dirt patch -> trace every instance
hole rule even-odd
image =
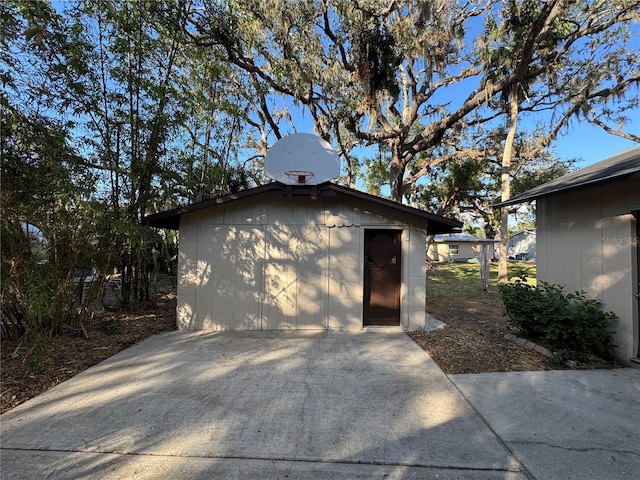
[[[445,373],[449,374],[570,369],[567,366],[537,352],[523,348],[504,338],[504,333],[511,332],[499,298],[495,295],[487,294],[485,299],[470,300],[450,297],[431,297],[427,302],[427,311],[439,320],[445,323],[446,327],[430,332],[410,332],[411,338],[431,356]],[[575,368],[582,369],[619,368],[619,364],[593,356],[577,364]]]
[[[37,372],[30,372],[25,365],[25,350],[17,349],[17,342],[3,342],[0,354],[2,363],[1,376],[1,396],[0,413],[4,413],[31,398],[91,367],[124,349],[154,334],[175,329],[176,293],[170,281],[164,281],[154,285],[153,301],[141,302],[125,312],[96,311],[92,322],[86,328],[89,338],[81,337],[61,336],[52,338],[49,347],[47,357]]]

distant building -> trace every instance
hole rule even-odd
[[[524,230],[513,235],[509,238],[507,246],[508,256],[509,260],[514,260],[535,261],[536,257],[536,232],[532,231]]]
[[[491,256],[493,256],[494,245],[498,240],[485,238],[481,238],[465,233],[453,233],[449,234],[443,234],[435,235],[434,240],[428,250],[428,257],[431,261],[438,262],[466,262],[475,259],[479,259],[482,248],[482,245],[490,245],[491,251]]]

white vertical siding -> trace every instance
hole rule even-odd
[[[402,325],[406,328],[421,328],[424,323],[425,290],[425,231],[410,227],[406,213],[373,205],[361,200],[341,196],[316,199],[265,194],[246,198],[183,215],[181,219],[178,294],[178,328],[222,330],[285,329],[309,329],[324,328],[356,330],[362,329],[364,268],[364,228],[382,229],[389,228],[402,230],[402,276],[401,305]]]
[[[296,328],[297,259],[295,254],[297,239],[293,237],[294,229],[289,225],[274,224],[266,226],[265,288],[265,324],[262,325],[262,329],[292,329]]]
[[[528,259],[532,260],[535,259],[536,253],[536,233],[529,231],[523,231],[513,235],[509,238],[507,246],[509,255],[514,257],[523,253]]]
[[[406,300],[403,304],[406,315],[402,324],[410,331],[421,329],[425,327],[426,278],[426,253],[425,249],[426,231],[415,229],[408,229],[406,233],[407,241],[407,246],[406,250],[408,259],[406,267],[407,269],[407,289]]]
[[[585,290],[587,296],[601,301],[604,310],[613,311],[619,318],[613,327],[616,331],[614,342],[617,346],[617,355],[623,362],[636,355],[638,338],[636,286],[637,280],[636,264],[635,221],[630,211],[640,204],[640,186],[637,178],[538,200],[537,205],[537,276],[539,281],[563,285],[568,292]]]
[[[192,328],[195,320],[195,305],[196,293],[198,289],[198,282],[197,273],[198,269],[197,234],[197,224],[186,224],[180,230],[180,243],[178,259],[177,284],[177,329]]]
[[[334,227],[329,229],[329,276],[328,281],[329,287],[328,324],[329,328],[351,330],[362,328],[364,261],[364,254],[362,248],[364,235],[360,228]]]
[[[328,241],[328,228],[311,224],[307,226],[297,225],[297,234],[301,240],[298,244],[296,251],[298,274],[296,284],[297,291],[296,295],[297,305],[297,328],[304,329],[327,328],[327,316],[326,311],[328,300],[328,260],[329,256]]]

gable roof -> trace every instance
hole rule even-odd
[[[267,192],[274,192],[289,196],[308,196],[312,198],[323,197],[332,197],[341,194],[383,206],[412,215],[424,223],[428,233],[433,234],[449,232],[462,227],[462,222],[435,214],[347,187],[328,182],[318,185],[286,185],[279,182],[273,182],[235,193],[172,209],[147,216],[142,220],[143,224],[159,228],[178,229],[181,215],[227,203]]]
[[[439,243],[455,242],[458,243],[491,243],[498,242],[498,240],[486,238],[476,237],[468,233],[462,232],[463,233],[439,234],[434,236],[434,242]]]
[[[606,159],[543,184],[517,195],[506,201],[495,206],[505,206],[532,201],[536,199],[601,184],[612,182],[631,175],[640,171],[640,147],[636,147],[615,155]]]
[[[509,237],[510,239],[519,236],[536,236],[536,231],[528,230],[522,230],[513,234]]]

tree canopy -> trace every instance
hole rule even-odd
[[[291,99],[311,112],[317,132],[339,145],[349,167],[349,157],[355,145],[376,146],[387,159],[392,197],[400,202],[405,191],[439,163],[457,157],[481,156],[483,152],[461,139],[477,136],[504,115],[504,94],[514,88],[527,98],[519,110],[533,115],[547,112],[546,129],[536,149],[547,147],[576,114],[607,127],[637,141],[631,133],[623,133],[625,111],[637,107],[637,90],[628,89],[639,81],[638,50],[631,48],[629,24],[638,17],[638,2],[494,1],[451,2],[447,1],[365,2],[327,0],[299,2],[241,2],[209,3],[193,10],[187,31],[194,44],[218,51],[237,71],[254,76],[269,89]],[[436,155],[443,144],[449,148],[444,155]],[[499,26],[493,18],[505,19]]]

